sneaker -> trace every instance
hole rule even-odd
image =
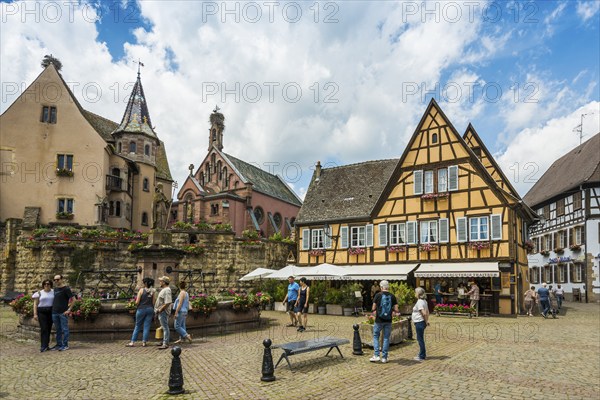
[[[374,356],[369,359],[370,362],[377,362],[381,360],[379,356],[374,355]]]
[[[546,314],[542,314],[543,318],[546,319],[547,319],[547,315]]]
[[[48,351],[57,351],[61,348],[57,345],[54,346],[49,348]]]
[[[192,337],[189,333],[186,337],[186,340],[189,342],[187,343],[191,343],[193,342]]]
[[[159,347],[157,348],[160,350],[169,348],[169,346],[165,344],[164,344]]]
[[[423,362],[425,360],[423,359],[418,356],[416,357],[415,357],[412,359],[419,362]]]
[[[67,346],[65,346],[58,349],[60,351],[64,351],[69,350],[69,347]]]
[[[49,348],[47,347],[42,347],[44,348],[40,348],[40,352],[44,352],[49,350]]]
[[[388,359],[386,358],[381,358],[381,363],[385,363],[384,364],[388,362]]]

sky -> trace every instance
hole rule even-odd
[[[62,60],[62,74],[84,108],[117,122],[121,120],[141,60],[141,79],[156,132],[165,144],[173,177],[182,185],[190,164],[199,165],[208,151],[209,115],[217,105],[225,116],[224,151],[280,176],[303,198],[317,161],[328,167],[381,159],[399,158],[433,96],[461,135],[471,122],[518,192],[523,196],[557,158],[581,143],[577,127],[583,122],[583,141],[600,132],[600,1],[491,2],[417,1],[250,1],[75,1],[39,2],[1,1],[0,47],[1,113],[41,72],[40,62],[46,53]]]

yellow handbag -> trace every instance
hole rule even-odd
[[[163,339],[163,330],[162,326],[156,329],[155,338],[156,339]]]

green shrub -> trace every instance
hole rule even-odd
[[[259,239],[259,234],[256,230],[252,229],[247,229],[242,232],[242,237],[249,239]]]
[[[325,298],[326,303],[329,304],[335,304],[339,305],[342,304],[343,298],[343,294],[341,290],[336,288],[329,288],[326,293]]]
[[[285,297],[287,293],[287,288],[280,284],[281,285],[278,285],[273,293],[274,293],[274,300],[278,302],[282,302]]]
[[[414,304],[417,300],[414,291],[414,289],[404,282],[398,283],[390,283],[389,291],[396,297],[399,306],[410,305]]]
[[[327,281],[318,281],[316,280],[311,283],[310,290],[310,294],[309,292],[310,297],[309,302],[313,302],[318,305],[322,306],[326,304],[325,296],[327,288]]]

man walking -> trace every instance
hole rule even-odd
[[[56,332],[56,346],[51,349],[54,350],[65,351],[69,349],[68,343],[69,337],[68,316],[71,310],[72,303],[74,296],[70,288],[65,285],[62,274],[55,275],[53,280],[55,285],[54,292],[54,301],[52,307],[52,319]]]
[[[542,311],[542,316],[547,319],[547,312],[548,314],[550,308],[549,297],[549,291],[547,287],[547,283],[545,281],[543,284],[542,282],[542,286],[538,291],[538,297],[541,305]]]
[[[159,349],[167,349],[169,346],[170,333],[169,328],[169,318],[171,310],[172,298],[171,290],[169,286],[170,282],[170,278],[166,276],[158,278],[161,289],[155,303],[155,312],[158,316],[159,321],[163,331],[163,341]]]
[[[470,301],[470,307],[475,310],[475,316],[478,316],[479,306],[480,295],[479,288],[476,282],[472,280],[470,290],[465,295],[469,295]]]
[[[391,333],[392,321],[393,313],[399,313],[399,309],[397,300],[393,294],[389,293],[389,282],[385,280],[380,282],[381,292],[376,294],[373,301],[372,310],[376,316],[373,331],[373,338],[374,356],[368,361],[387,363],[388,359],[389,341]],[[381,359],[380,356],[380,335],[383,330],[383,344],[381,350]]]
[[[298,321],[294,310],[296,301],[297,301],[299,296],[300,286],[295,281],[295,276],[288,276],[288,290],[283,302],[286,306],[286,312],[289,314],[291,322],[287,327],[292,327],[296,326]]]

